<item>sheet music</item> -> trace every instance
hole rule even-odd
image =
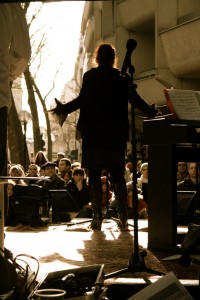
[[[167,91],[172,104],[175,112],[178,118],[184,120],[200,120],[200,100],[199,102],[200,97],[200,93],[195,91],[189,90],[188,90],[169,89]]]

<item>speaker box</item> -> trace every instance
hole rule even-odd
[[[49,190],[50,196],[50,203],[52,210],[52,222],[55,223],[63,222],[67,222],[71,221],[71,214],[77,212],[78,215],[78,209],[76,204],[74,200],[67,190],[66,189],[62,189],[60,190]]]
[[[15,187],[14,185],[13,196],[13,202],[12,213],[14,221],[14,225],[16,225],[20,223],[24,225],[37,226],[42,224],[41,218],[46,201],[45,198],[45,192],[44,188],[36,185],[29,186],[17,185]]]
[[[197,196],[196,191],[177,191],[177,223],[181,225],[186,225],[191,222],[196,222],[196,215],[195,215],[197,207]]]

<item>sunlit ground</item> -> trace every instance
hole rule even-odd
[[[43,276],[50,272],[58,270],[69,269],[85,265],[96,263],[107,263],[115,265],[114,259],[117,263],[120,258],[122,266],[126,266],[127,262],[133,250],[133,227],[130,227],[130,231],[127,233],[121,233],[118,231],[116,223],[113,221],[109,220],[103,223],[103,231],[95,233],[87,229],[88,223],[79,225],[71,226],[62,225],[58,226],[51,226],[44,228],[39,229],[27,227],[16,228],[14,227],[8,227],[6,231],[5,246],[13,252],[14,256],[23,253],[31,255],[37,258],[40,263],[40,268],[38,278],[43,278]],[[139,243],[143,248],[147,248],[147,231],[139,233]],[[139,228],[147,228],[147,221],[144,220],[140,223]],[[116,270],[120,266],[116,263]],[[34,267],[34,261],[30,262]],[[132,219],[129,224],[133,224]],[[111,257],[105,257],[106,255]],[[120,247],[122,248],[120,252]]]

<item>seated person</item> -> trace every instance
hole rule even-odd
[[[16,185],[15,181],[11,180],[8,180],[7,187],[7,194],[8,200],[6,204],[5,202],[5,225],[8,226],[14,226],[14,219],[13,202],[13,190],[15,185]]]
[[[147,205],[142,194],[142,190],[138,188],[137,188],[138,206],[138,217],[142,219],[148,219]],[[127,185],[127,189],[128,207],[128,218],[132,218],[134,217],[133,214],[133,186],[132,182],[129,182]]]
[[[14,164],[16,165],[12,165],[10,168],[9,172],[9,176],[14,177],[25,177],[25,173],[22,166],[19,164]],[[24,185],[28,185],[27,184],[23,179],[13,179],[15,178],[11,179],[14,180],[16,184]]]
[[[58,168],[59,164],[59,163],[61,159],[65,157],[65,153],[63,152],[58,152],[57,155],[57,159],[54,161],[52,162],[55,163]]]
[[[65,180],[66,184],[72,179],[72,170],[70,169],[68,170],[66,170],[66,171],[61,174],[63,175],[58,175]]]
[[[142,194],[146,203],[148,203],[148,163],[146,162],[142,164],[141,163],[140,171],[141,175],[138,179],[137,177],[137,186],[142,192]]]
[[[140,169],[141,171],[142,160],[139,159],[137,162],[137,168],[136,166],[137,171],[136,169],[137,174],[137,178],[139,178],[141,176],[141,172]]]
[[[111,216],[107,215],[109,216],[106,215],[110,212],[109,211],[110,202],[113,196],[113,194],[111,190],[111,184],[109,179],[107,179],[107,176],[103,176],[101,177],[102,187],[102,202],[103,214],[104,216],[109,218]]]
[[[137,180],[137,187],[141,189],[142,189],[142,183],[148,183],[148,164],[147,162],[142,164],[140,169],[141,175]]]
[[[45,175],[45,173],[44,168],[43,170],[40,166],[39,171],[39,177],[44,177]]]
[[[86,176],[86,174],[84,168],[83,168],[78,167],[73,169],[72,174],[72,179],[66,184],[66,188],[67,190],[73,198],[79,210],[79,215],[78,213],[77,218],[91,218],[92,216],[92,210],[89,199],[89,187],[87,183]]]
[[[187,165],[188,176],[182,181],[181,182],[177,184],[177,190],[180,191],[196,191],[197,189],[197,181],[199,187],[199,177],[200,173],[199,172],[199,167],[197,171],[197,167],[199,165],[195,162],[189,162]],[[198,176],[198,182],[197,179],[197,174]]]
[[[188,175],[187,163],[185,162],[178,162],[177,169],[177,184],[184,180]]]
[[[146,219],[148,218],[147,205],[143,198],[142,192],[141,189],[137,188],[138,204],[138,218]],[[129,182],[126,184],[127,188],[127,206],[128,218],[131,219],[134,217],[133,204],[133,183],[131,182]],[[117,213],[116,206],[117,208],[116,202],[114,196],[110,202],[110,208],[112,212],[112,217],[117,218]]]
[[[26,181],[28,185],[34,184],[38,181],[37,176],[38,178],[38,167],[37,165],[32,163],[32,164],[29,165],[28,172],[26,175],[26,177],[36,177],[36,179],[30,179],[32,180],[27,179],[27,181]]]
[[[58,175],[62,178],[66,171],[71,170],[71,160],[67,158],[61,158],[58,164]]]
[[[44,175],[50,177],[49,179],[42,179],[38,180],[35,184],[41,186],[43,186],[47,190],[64,189],[66,184],[65,180],[60,177],[56,172],[56,164],[52,162],[46,162],[45,164],[41,166],[41,170],[42,168],[44,171]]]
[[[125,165],[125,177],[126,183],[127,183],[132,180],[132,176],[133,170],[132,162],[127,162]]]

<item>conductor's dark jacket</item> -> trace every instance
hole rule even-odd
[[[88,71],[84,74],[82,86],[79,96],[75,99],[64,105],[64,112],[67,114],[80,108],[80,114],[77,127],[81,134],[82,140],[82,166],[89,169],[119,169],[124,170],[125,162],[125,157],[126,143],[128,139],[129,122],[128,121],[128,102],[130,97],[129,82],[126,78],[121,76],[119,70],[108,66],[99,66]],[[138,95],[137,104],[138,108],[145,103]]]

